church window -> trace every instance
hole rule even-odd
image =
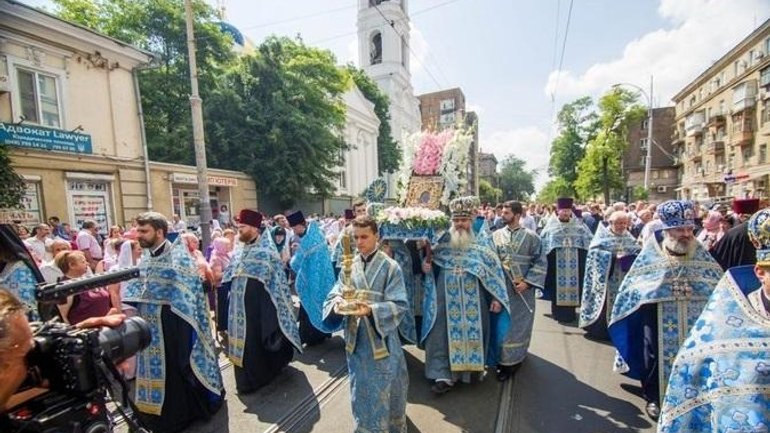
[[[382,37],[381,33],[377,32],[372,36],[370,44],[370,65],[378,64],[382,63]]]

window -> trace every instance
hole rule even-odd
[[[658,179],[660,176],[660,174],[658,170],[653,170],[651,174],[653,179]]]
[[[761,164],[763,164],[767,162],[767,145],[762,143],[759,147],[759,161],[757,161]]]
[[[724,100],[720,100],[719,105],[719,115],[722,115],[726,114],[725,111],[725,102]]]
[[[449,126],[454,124],[455,122],[455,112],[451,112],[446,114],[442,114],[439,119],[439,125],[442,126]]]
[[[55,76],[47,75],[34,71],[23,69],[17,69],[21,113],[24,117],[26,122],[57,128],[61,126],[59,100],[58,96],[57,79]]]
[[[642,138],[639,142],[639,146],[641,150],[646,150],[647,148],[648,143],[648,139],[646,138]]]
[[[641,129],[644,130],[646,130],[648,127],[649,119],[647,118],[643,120],[642,123]]]
[[[753,50],[749,50],[748,55],[748,66],[753,66],[754,62],[754,55],[755,51]]]
[[[381,33],[377,32],[372,37],[370,41],[370,64],[373,65],[382,63],[382,37]]]
[[[671,174],[670,170],[663,170],[662,174],[664,179],[668,179],[670,178]]]
[[[401,39],[401,52],[402,64],[403,66],[408,68],[409,49],[404,36],[402,36]]]
[[[454,99],[445,99],[440,101],[440,110],[442,114],[447,114],[445,113],[453,112],[455,108],[455,103]]]
[[[760,75],[759,86],[762,87],[770,86],[770,67],[767,67],[760,72]]]
[[[753,148],[750,146],[743,149],[742,154],[743,162],[744,166],[750,164],[750,160],[752,156],[754,156]]]
[[[765,55],[770,55],[770,37],[769,37],[765,40],[764,45],[764,51]]]
[[[734,73],[734,77],[738,77],[739,73],[739,65],[740,61],[738,60],[737,59],[734,63],[733,67]]]
[[[640,168],[641,167],[645,167],[646,165],[646,156],[641,156],[639,163]]]

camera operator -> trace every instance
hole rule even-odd
[[[16,394],[16,392],[27,376],[27,355],[34,346],[32,330],[27,318],[25,305],[13,294],[4,288],[0,288],[0,413],[4,413],[8,409],[44,392],[45,389],[35,388]],[[103,326],[115,327],[121,324],[126,316],[120,314],[90,318],[76,325],[81,328],[91,328]]]

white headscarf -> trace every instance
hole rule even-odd
[[[133,262],[132,245],[132,241],[126,240],[121,246],[118,256],[117,264],[119,268],[131,267],[137,265]]]

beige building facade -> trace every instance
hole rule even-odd
[[[136,71],[148,65],[152,58],[151,54],[17,2],[9,0],[0,0],[0,145],[10,147],[13,167],[27,182],[28,187],[23,210],[15,213],[14,219],[30,225],[57,215],[62,221],[78,226],[86,219],[96,219],[104,232],[111,225],[126,223],[138,213],[151,209],[170,214],[173,207],[173,182],[150,173],[167,171],[164,165],[151,163],[147,160]],[[209,176],[238,180],[234,185],[211,185],[227,189],[227,196],[215,198],[234,207],[257,205],[253,182],[241,173],[228,172],[216,173],[213,169]],[[175,166],[171,172],[180,174],[194,172],[194,167]],[[250,200],[241,200],[241,196],[250,195]],[[245,191],[236,193],[229,191],[239,188]]]
[[[770,160],[767,153],[770,142],[770,20],[768,20],[674,96],[676,123],[673,139],[677,166],[681,178],[678,197],[706,201],[724,201],[734,198],[751,197],[766,198],[770,171]]]

